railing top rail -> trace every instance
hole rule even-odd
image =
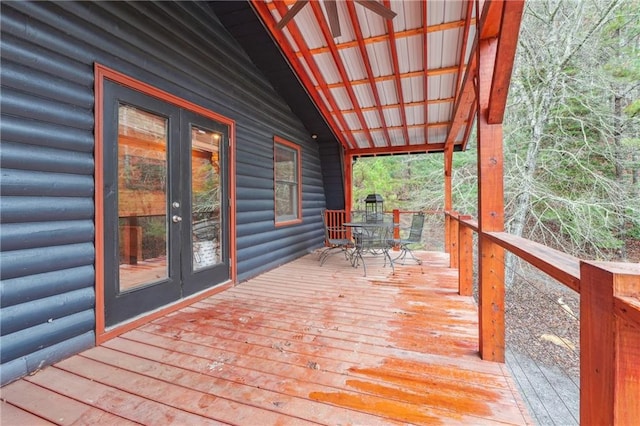
[[[603,268],[611,272],[616,274],[629,275],[640,275],[640,263],[618,262],[589,261],[583,261]]]
[[[415,214],[419,213],[430,214],[441,214],[445,211],[441,210],[434,209],[426,210],[406,210],[398,209],[399,214]],[[383,213],[388,214],[393,213],[393,209],[392,211],[386,211]]]
[[[640,298],[636,297],[624,296],[614,296],[614,307],[616,315],[623,318],[628,321],[634,323],[636,327],[640,327]]]
[[[478,222],[470,216],[461,216],[460,215],[459,220],[461,224],[470,228],[476,232],[478,231]]]
[[[576,257],[524,238],[504,232],[486,232],[482,234],[491,239],[498,245],[511,252],[575,291],[580,293],[580,259]],[[454,211],[444,211],[445,215],[465,226],[479,232],[478,222],[470,216],[461,214]]]
[[[504,232],[490,232],[485,234],[496,243],[530,263],[542,271],[579,293],[580,293],[580,259],[560,251],[530,240]]]

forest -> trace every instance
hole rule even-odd
[[[571,1],[534,0],[526,2],[504,124],[504,175],[505,227],[508,232],[534,240],[581,258],[599,260],[640,261],[640,0],[577,0]],[[379,193],[385,198],[385,210],[442,210],[444,203],[443,154],[422,154],[358,158],[353,169],[353,209],[363,208],[362,200],[370,193]],[[475,216],[477,212],[477,180],[475,138],[473,134],[466,152],[453,153],[453,206],[456,211]]]

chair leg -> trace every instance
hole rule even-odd
[[[365,277],[366,275],[366,263],[362,254],[361,250],[357,249],[356,248],[352,256],[352,267],[357,268],[360,264],[361,263],[363,267],[364,275]]]
[[[320,255],[319,259],[320,263],[320,266],[322,266],[330,256],[337,253],[338,252],[334,250],[340,249],[344,254],[345,258],[345,260],[350,260],[350,257],[348,251],[348,247],[344,246],[332,246],[334,247],[329,247],[324,250]]]
[[[325,257],[326,253],[332,248],[330,247],[326,247],[320,251],[318,255],[318,261],[322,262],[323,257]]]
[[[392,274],[395,274],[394,260],[391,257],[387,248],[385,251],[384,249],[385,261],[384,265],[386,268],[386,262],[388,258],[389,262],[389,263],[392,269]]]
[[[422,260],[417,258],[413,253],[414,252],[405,245],[400,246],[401,252],[394,260],[394,262],[397,262],[404,265],[405,260],[407,259],[407,255],[409,255],[411,260],[414,260],[418,265],[422,264]]]
[[[326,260],[333,254],[335,254],[334,250],[338,247],[329,247],[324,251],[320,260],[320,266],[323,266]]]

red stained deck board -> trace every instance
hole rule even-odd
[[[320,364],[321,369],[333,371],[342,374],[349,374],[350,369],[374,365],[379,369],[381,357],[356,350],[336,350],[308,345],[298,344],[289,340],[263,340],[255,344],[248,344],[242,340],[231,340],[218,337],[214,339],[212,337],[177,329],[157,328],[150,326],[145,328],[150,334],[135,331],[125,334],[124,338],[170,350],[191,354],[220,362],[231,359],[235,362],[245,362],[248,366],[256,368],[268,361],[289,364],[286,375],[292,374],[291,366],[302,366],[305,375],[313,374],[305,369],[310,361]],[[453,358],[429,354],[423,355],[401,351],[395,352],[390,350],[389,354],[395,353],[397,355],[384,360],[386,364],[399,371],[418,371],[449,379],[456,378],[474,383],[478,382],[485,386],[503,387],[500,380],[489,381],[502,375],[497,364],[486,365],[482,361]],[[117,340],[104,345],[111,347],[115,345],[126,347],[132,343],[121,343]],[[261,362],[256,363],[254,358]]]
[[[45,420],[6,402],[0,400],[0,423],[4,426],[22,426],[26,425],[35,426],[53,425],[56,424]]]
[[[407,323],[416,322],[417,329],[425,321],[423,317],[415,318],[405,312],[397,312],[391,315],[384,321],[377,320],[365,323],[355,323],[348,317],[343,317],[315,322],[300,321],[299,319],[314,313],[299,311],[298,321],[291,317],[286,317],[276,311],[265,313],[260,312],[253,307],[247,308],[246,304],[241,310],[233,309],[226,304],[214,305],[207,309],[189,310],[188,313],[193,321],[185,330],[194,330],[201,326],[226,330],[232,332],[241,331],[266,337],[291,334],[293,339],[301,339],[301,332],[307,340],[311,339],[325,341],[328,347],[342,347],[358,343],[385,347],[388,343],[383,333],[398,330],[394,324],[400,321]],[[471,349],[476,352],[475,336],[467,329],[475,324],[471,323],[463,329],[458,329],[448,326],[434,328],[431,324],[429,329],[416,332],[412,331],[411,335],[426,343],[445,334],[449,337],[459,341],[466,340]],[[202,322],[192,319],[197,316],[203,318]],[[329,328],[325,325],[329,323],[333,325]]]
[[[348,423],[367,424],[384,424],[387,420],[356,411],[314,402],[306,398],[305,383],[290,379],[291,374],[285,370],[286,376],[279,376],[245,368],[240,368],[233,366],[227,358],[224,362],[182,354],[171,351],[162,351],[142,345],[134,346],[130,342],[123,347],[128,353],[118,352],[100,348],[86,353],[93,359],[133,371],[137,371],[147,376],[159,378],[190,389],[195,389],[211,395],[223,395],[224,398],[274,412],[270,416],[288,417],[297,424],[312,422],[322,423],[325,419],[338,415]],[[278,422],[269,421],[269,416],[255,416],[263,424],[274,424]],[[252,424],[252,420],[244,420],[236,418],[232,421],[242,424]]]
[[[168,315],[2,389],[13,417],[23,415],[53,421],[57,411],[46,408],[52,404],[27,404],[28,396],[37,388],[42,399],[59,400],[55,408],[75,413],[80,423],[113,424],[107,417],[148,424],[184,423],[275,424],[386,424],[403,423],[426,424],[526,424],[531,422],[503,365],[481,361],[478,356],[477,307],[471,298],[457,295],[457,272],[448,268],[448,257],[440,253],[421,253],[423,264],[398,266],[394,275],[379,262],[367,262],[367,277],[337,254],[320,267],[315,254],[304,257],[181,310]]]
[[[114,387],[105,385],[84,377],[67,372],[56,367],[49,367],[32,376],[28,376],[26,380],[58,393],[62,394],[91,406],[96,407],[135,422],[147,424],[200,424],[213,425],[224,424],[189,412],[162,404],[139,396],[133,393],[123,391]],[[69,359],[75,361],[80,357],[73,357]],[[113,424],[108,422],[102,422],[102,424]]]
[[[238,403],[232,400],[207,393],[197,391],[185,386],[176,385],[172,381],[153,378],[134,371],[128,371],[83,357],[75,357],[58,363],[58,367],[71,373],[76,374],[107,386],[114,387],[139,396],[147,400],[154,401],[161,404],[195,414],[204,418],[214,419],[225,423],[246,424],[254,424],[259,421],[265,424],[277,424],[279,415],[270,411],[258,408],[251,404],[249,399],[246,403]],[[300,420],[296,420],[302,424],[307,424]],[[157,369],[163,369],[162,365]]]
[[[109,423],[121,425],[135,425],[136,423],[110,413],[106,411],[75,400],[27,381],[22,380],[11,384],[3,389],[3,397],[6,397],[8,402],[27,411],[36,413],[53,423],[66,425],[75,424],[86,424]],[[29,425],[33,423],[29,421],[20,424]],[[1,423],[5,424],[4,414]]]
[[[183,341],[177,342],[169,338],[161,339],[141,339],[150,344],[161,345],[165,348],[151,347],[141,343],[118,339],[108,346],[133,354],[177,366],[183,365],[194,371],[224,379],[302,398],[306,398],[314,392],[329,395],[339,393],[344,389],[353,388],[353,394],[373,401],[381,391],[385,399],[399,403],[406,403],[405,396],[411,395],[415,405],[432,407],[441,418],[458,416],[453,413],[445,413],[447,405],[441,403],[460,399],[465,400],[488,401],[498,395],[507,400],[510,396],[510,388],[499,389],[494,387],[494,378],[489,375],[485,375],[485,386],[469,385],[462,376],[457,380],[419,374],[419,363],[412,364],[418,372],[400,372],[389,366],[377,366],[373,368],[361,368],[347,367],[329,359],[317,359],[317,371],[304,364],[311,358],[296,353],[284,352],[269,358],[231,351],[242,351],[240,344],[233,348],[226,347],[226,351],[197,346]],[[500,404],[489,403],[499,417],[502,412],[508,412],[511,407]],[[372,419],[361,419],[359,423],[371,424]],[[479,378],[469,372],[467,377]],[[201,357],[190,355],[200,352]],[[413,407],[414,412],[420,411],[417,407]]]

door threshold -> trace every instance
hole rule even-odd
[[[109,327],[104,330],[96,330],[96,346],[122,334],[154,320],[160,318],[194,303],[233,287],[233,282],[228,280],[213,287],[179,300],[174,303],[161,307],[157,309],[140,315],[125,322]]]

